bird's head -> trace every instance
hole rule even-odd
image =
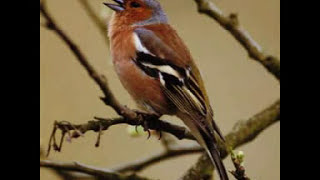
[[[116,16],[119,20],[121,19],[125,24],[130,25],[141,25],[156,24],[167,23],[167,19],[166,15],[163,11],[159,2],[155,0],[112,0],[117,3],[116,4],[108,3],[104,3],[105,5],[115,11]]]

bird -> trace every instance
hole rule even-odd
[[[113,0],[113,3],[104,2],[105,5],[114,11],[108,23],[108,36],[110,40],[110,51],[115,70],[123,86],[135,101],[138,107],[145,112],[161,117],[163,115],[174,115],[181,119],[199,143],[207,152],[212,162],[216,166],[221,180],[228,180],[226,169],[221,159],[217,144],[217,137],[225,142],[223,135],[213,118],[213,113],[205,87],[200,72],[195,63],[188,48],[170,24],[166,14],[157,0]]]

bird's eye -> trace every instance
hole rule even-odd
[[[131,1],[130,6],[134,8],[138,8],[142,6],[138,3],[136,2],[132,2]]]

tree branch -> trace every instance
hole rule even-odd
[[[253,140],[264,130],[276,122],[280,120],[280,99],[272,105],[266,109],[252,117],[246,121],[239,121],[234,127],[232,131],[226,137],[226,143],[232,150]],[[209,157],[205,152],[199,159],[196,165],[190,168],[181,179],[184,180],[189,180],[200,179],[204,176],[208,176],[208,174],[213,172],[213,166]],[[229,153],[229,151],[225,146],[219,145],[220,154],[221,158],[226,158]]]
[[[60,179],[67,180],[103,180],[103,178],[101,177],[97,177],[83,173],[68,171],[63,170],[63,168],[59,169],[53,169],[56,174],[62,178]]]
[[[197,4],[199,12],[207,15],[217,21],[225,30],[229,31],[234,38],[246,49],[250,57],[260,63],[272,74],[280,81],[280,60],[273,56],[264,54],[261,47],[250,35],[247,31],[240,26],[237,14],[231,14],[228,16],[224,15],[220,9],[210,0],[194,0]]]
[[[61,150],[65,135],[68,135],[68,139],[77,138],[82,135],[89,131],[100,132],[95,146],[99,146],[99,143],[101,131],[107,130],[110,127],[115,125],[124,124],[134,125],[136,126],[140,125],[151,130],[162,131],[169,133],[179,139],[189,139],[194,140],[194,136],[184,127],[172,124],[162,120],[156,119],[149,119],[146,121],[142,122],[136,119],[127,119],[122,117],[110,119],[95,117],[96,120],[93,120],[86,123],[82,124],[75,125],[69,122],[65,121],[55,122],[54,127],[52,133],[50,137],[47,154],[48,156],[52,147],[54,147],[54,150],[59,151]],[[62,135],[59,143],[57,142],[55,137],[58,129],[61,130]]]
[[[40,167],[44,167],[53,169],[57,170],[72,171],[85,173],[96,177],[101,178],[104,180],[151,180],[146,178],[135,175],[123,175],[115,172],[111,170],[98,168],[86,165],[76,162],[68,163],[51,161],[49,160],[40,160]]]
[[[265,129],[274,123],[280,120],[280,101],[276,101],[275,103],[265,110],[257,114],[251,118],[246,121],[239,121],[235,126],[232,131],[226,137],[226,141],[228,145],[234,148],[238,147],[253,140],[255,138]],[[160,161],[163,160],[178,156],[192,153],[201,152],[202,148],[198,146],[173,146],[172,144],[168,151],[164,151],[143,159],[124,165],[112,169],[115,171],[121,172],[130,171],[138,171],[143,169],[148,166]],[[208,156],[205,153],[199,160],[196,165],[191,168],[182,178],[184,180],[191,180],[211,177],[213,170],[213,166]],[[219,148],[221,153],[221,157],[225,158],[229,153],[225,146],[219,144]]]
[[[280,101],[276,101],[275,103],[263,111],[257,114],[251,118],[246,121],[239,121],[234,127],[232,131],[226,137],[226,143],[232,148],[236,148],[244,144],[249,142],[258,136],[263,130],[267,128],[275,122],[280,120]],[[191,153],[201,152],[204,150],[198,146],[193,146],[169,145],[168,148],[163,151],[142,159],[123,165],[122,165],[112,169],[119,172],[132,171],[138,171],[142,170],[148,166],[160,161],[179,156]],[[204,176],[208,176],[213,167],[209,158],[207,157],[202,157],[190,172],[192,174],[201,175],[201,178],[197,177],[199,179],[204,178]],[[225,158],[229,153],[225,146],[220,142],[219,147],[222,157]]]
[[[185,146],[187,145],[174,145],[163,151],[152,155],[148,157],[126,164],[113,168],[113,170],[118,172],[135,171],[140,171],[149,166],[155,163],[156,163],[175,157],[183,155],[191,154],[201,152],[203,151],[203,148],[197,145]]]
[[[280,120],[280,100],[279,100],[269,107],[246,121],[239,121],[234,127],[232,131],[226,137],[226,141],[227,147],[236,148],[242,145],[251,141],[259,135],[262,131],[270,126],[274,123]],[[198,146],[188,146],[174,145],[170,145],[165,150],[150,156],[136,161],[113,168],[113,170],[118,172],[135,171],[140,171],[149,166],[160,161],[183,155],[200,152],[204,150]],[[208,175],[212,174],[213,166],[209,157],[205,154],[198,160],[197,164],[192,167],[184,176],[182,179],[185,180],[202,179],[200,178],[211,177]],[[73,126],[69,124],[63,124],[63,127],[72,128],[78,129],[81,133],[88,131],[88,128],[94,131],[98,131],[99,125],[98,121],[91,121],[87,124]],[[218,146],[221,154],[221,158],[225,158],[229,153],[228,149],[220,142]],[[115,124],[124,123],[122,118],[109,121],[105,119],[99,119],[103,121],[106,121],[104,127],[108,127],[107,123],[111,123],[115,122]],[[80,133],[75,131],[72,136],[78,137]]]

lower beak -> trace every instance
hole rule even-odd
[[[104,3],[102,3],[111,9],[117,12],[123,11],[124,9],[124,0],[112,0],[114,1],[118,4]]]

